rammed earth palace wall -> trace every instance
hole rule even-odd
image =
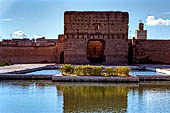
[[[57,54],[56,52],[57,56],[57,60],[56,58],[58,64],[62,63],[61,62],[60,60],[63,59],[61,57],[63,51],[64,53],[64,35],[58,35],[58,39],[56,49]]]
[[[134,63],[146,63],[144,64],[153,63],[161,63],[170,64],[170,40],[133,40],[133,59]]]
[[[87,44],[89,40],[101,40],[105,42],[105,46],[104,53],[106,60],[102,63],[105,64],[127,64],[128,60],[128,30],[129,16],[127,12],[79,12],[69,11],[64,13],[64,36],[65,40],[64,45],[64,61],[65,63],[78,64],[86,64],[90,63],[88,59],[87,58]]]
[[[0,47],[0,60],[5,61],[11,61],[13,63],[45,63],[49,62],[51,63],[55,63],[57,59],[56,54],[56,46],[40,47],[9,47],[3,46],[5,47]]]

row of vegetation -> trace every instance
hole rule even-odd
[[[118,66],[115,68],[109,67],[103,68],[103,66],[99,66],[85,65],[75,65],[67,64],[63,64],[60,69],[60,71],[61,71],[63,75],[79,76],[128,76],[129,74],[130,68],[127,66]]]
[[[4,66],[11,65],[11,63],[7,61],[0,61],[0,66]]]

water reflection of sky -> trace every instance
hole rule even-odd
[[[130,70],[132,71],[128,74],[133,75],[147,75],[145,76],[150,75],[155,75],[153,76],[161,75],[165,75],[165,74],[152,71],[144,71],[134,70]]]
[[[156,75],[154,76],[161,75],[166,75],[164,74],[151,71],[145,71],[135,70],[131,70],[129,74],[132,75],[147,75],[145,76],[150,75]],[[47,75],[51,75],[60,74],[61,72],[60,71],[56,69],[57,70],[41,70],[33,72],[27,73],[28,74],[38,74]]]
[[[148,87],[152,87],[154,89],[148,89],[150,88],[142,87],[145,89],[141,89],[140,93],[139,94],[140,87],[138,90],[134,91],[129,91],[128,96],[128,105],[127,109],[128,113],[134,113],[136,111],[138,113],[169,113],[168,107],[169,109],[170,105],[170,88],[166,89],[167,86],[166,85],[161,88],[157,88],[160,86],[156,87],[158,86],[149,86],[148,84]],[[166,88],[162,88],[164,87]],[[168,86],[169,88],[169,85]]]
[[[63,108],[63,99],[62,95],[58,96],[57,95],[57,91],[55,86],[36,86],[36,84],[32,83],[18,83],[20,84],[14,83],[1,83],[0,81],[0,113],[56,113],[54,112],[59,113],[63,111],[62,106]]]
[[[57,70],[43,70],[27,73],[30,74],[36,74],[47,75],[51,75],[60,74],[61,72],[60,71],[56,69]]]
[[[159,82],[151,84],[146,83],[134,84],[104,84],[82,83],[84,84],[76,83],[56,83],[48,81],[44,82],[40,81],[0,81],[0,113],[46,113],[79,112],[113,112],[126,113],[124,112],[133,113],[168,113],[170,106],[170,82]]]

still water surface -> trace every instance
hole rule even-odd
[[[159,75],[167,75],[165,74],[164,74],[152,71],[142,71],[136,70],[132,70],[128,73],[131,75],[147,75],[145,76],[152,75],[156,76]],[[57,69],[53,70],[41,70],[33,72],[27,73],[28,75],[31,74],[35,74],[48,75],[53,75],[62,73],[58,70]]]
[[[84,112],[96,112],[125,113],[170,113],[170,82],[157,82],[151,83],[129,84],[114,84],[108,83],[110,84],[86,83],[55,83],[48,81],[0,81],[0,113],[64,113],[62,112],[68,113],[73,112],[71,113]]]
[[[51,75],[60,74],[61,72],[60,71],[56,69],[57,70],[41,70],[33,72],[27,73],[27,75],[31,75],[30,74],[32,75],[33,74],[37,75],[35,74],[47,75]]]

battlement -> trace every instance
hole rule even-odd
[[[64,34],[100,34],[111,35],[116,34],[115,37],[116,39],[117,35],[116,37],[117,34],[121,34],[124,38],[129,38],[125,36],[128,34],[128,30],[129,16],[128,12],[112,11],[66,11],[64,14]]]

